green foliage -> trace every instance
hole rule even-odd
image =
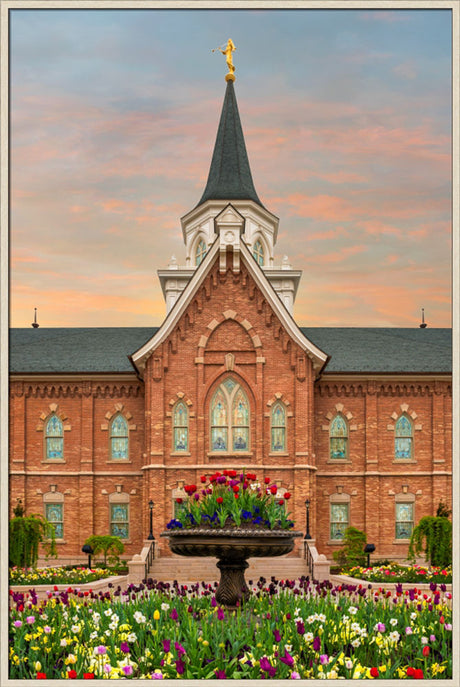
[[[452,512],[452,511],[448,509],[446,505],[443,502],[439,502],[436,514],[437,517],[442,517],[449,518]]]
[[[452,564],[452,523],[446,516],[424,516],[413,530],[409,545],[408,556],[409,560],[415,561],[416,556],[423,551],[427,560],[431,566],[437,566],[444,567]]]
[[[21,501],[18,499],[18,503],[14,510],[15,517],[9,521],[9,565],[25,568],[32,567],[36,565],[39,553],[39,545],[44,544],[46,558],[53,557],[57,557],[54,526],[40,514],[32,514],[25,516]]]
[[[363,551],[367,540],[367,535],[358,529],[353,527],[348,527],[345,531],[343,540],[344,546],[337,551],[333,552],[333,558],[340,566],[356,566],[365,565],[367,559]]]
[[[124,553],[124,545],[120,538],[116,536],[106,535],[93,535],[86,539],[84,543],[89,545],[92,547],[94,555],[103,554],[104,565],[107,565],[107,560],[112,564],[119,564],[119,554]]]

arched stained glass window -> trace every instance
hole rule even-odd
[[[55,538],[62,539],[64,535],[64,531],[63,529],[64,525],[63,520],[63,503],[45,503],[45,518],[53,525],[55,532]]]
[[[174,406],[173,421],[174,425],[173,448],[174,451],[188,451],[188,413],[187,408],[184,402],[180,401]]]
[[[229,377],[219,386],[212,399],[210,411],[211,439],[211,451],[249,451],[250,408],[247,397],[243,389],[233,378]]]
[[[395,459],[411,459],[413,454],[413,436],[412,423],[406,415],[401,415],[396,422],[395,427]]]
[[[271,451],[286,451],[286,413],[284,405],[278,402],[273,406],[271,414]]]
[[[125,418],[121,414],[117,414],[112,421],[110,429],[111,459],[116,460],[124,460],[128,459],[128,424]]]
[[[253,256],[258,264],[261,266],[265,265],[264,264],[264,249],[262,244],[260,240],[257,240],[253,248]]]
[[[340,459],[347,458],[348,452],[348,428],[345,419],[342,415],[338,414],[333,419],[330,425],[330,458],[335,459]]]
[[[205,242],[202,240],[200,240],[196,248],[196,265],[199,266],[203,260],[206,255],[207,250]]]
[[[63,434],[63,425],[60,419],[54,413],[46,423],[45,432],[45,443],[46,459],[63,459],[63,445],[64,441]]]

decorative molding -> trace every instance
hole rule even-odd
[[[59,418],[62,423],[63,427],[63,431],[71,431],[71,426],[68,422],[68,417],[63,411],[59,410],[59,407],[57,403],[52,403],[48,405],[49,413],[41,412],[39,419],[39,423],[36,428],[36,431],[44,432],[45,426],[49,419],[53,414]]]

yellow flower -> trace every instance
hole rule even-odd
[[[41,671],[42,666],[40,662],[41,661],[36,661],[35,664],[35,669],[37,672]]]
[[[153,617],[154,620],[159,620],[160,618],[160,613],[157,608],[154,612]]]
[[[204,640],[203,642],[203,646],[205,646],[205,647],[209,646],[209,644],[208,640]]]
[[[32,640],[32,635],[27,633],[24,637],[25,641],[29,642],[30,641]]]

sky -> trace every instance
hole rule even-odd
[[[235,89],[255,187],[264,206],[280,218],[275,265],[287,254],[293,268],[303,270],[293,315],[300,326],[377,326],[418,327],[423,306],[428,327],[451,326],[451,17],[449,9],[378,10],[374,9],[313,10],[89,9],[16,9],[10,13],[10,325],[29,328],[36,306],[40,327],[159,326],[167,313],[156,270],[166,267],[173,253],[181,266],[186,260],[179,218],[197,205],[205,186],[225,91],[225,57],[211,49],[234,40]]]

